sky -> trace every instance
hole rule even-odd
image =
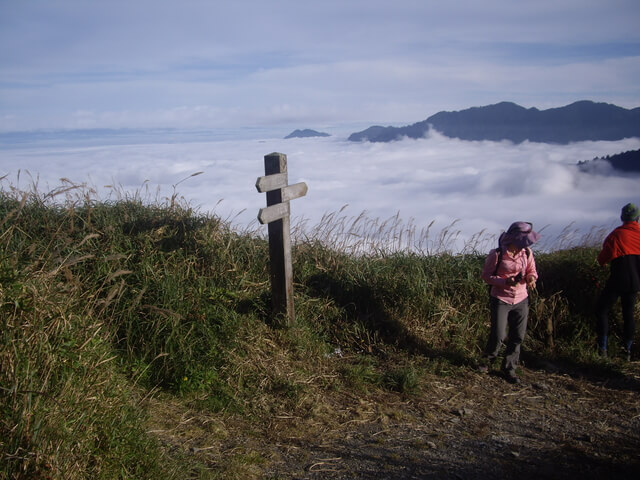
[[[585,99],[606,102],[629,108],[640,106],[640,4],[635,0],[540,0],[532,3],[513,0],[395,0],[326,0],[321,2],[244,0],[111,0],[107,2],[79,0],[0,0],[0,131],[71,128],[233,128],[248,127],[315,128],[335,132],[353,125],[404,125],[420,121],[440,111],[512,101],[526,107],[551,108]]]
[[[249,228],[257,228],[255,217],[266,200],[255,190],[255,179],[263,173],[263,156],[274,151],[288,154],[290,183],[305,181],[310,189],[307,196],[291,202],[295,220],[328,239],[345,224],[351,239],[368,238],[371,232],[386,232],[388,242],[415,242],[422,251],[437,250],[439,243],[453,241],[460,250],[486,234],[489,243],[514,220],[532,221],[555,246],[616,225],[622,204],[640,201],[639,177],[622,176],[603,168],[597,175],[578,171],[576,162],[640,148],[640,139],[560,145],[499,142],[464,142],[431,132],[427,138],[380,144],[347,142],[348,135],[373,125],[406,126],[444,110],[451,111],[508,101],[527,107],[552,108],[583,100],[612,103],[627,108],[640,107],[640,3],[635,0],[474,1],[386,0],[297,1],[111,0],[107,2],[71,0],[0,0],[0,185],[5,188],[52,190],[69,182],[95,190],[108,199],[134,193],[165,200],[175,192],[203,212],[213,212]],[[332,135],[325,138],[282,140],[296,128],[312,128]],[[77,129],[134,129],[115,133],[93,132],[78,134]]]

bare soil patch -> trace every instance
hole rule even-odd
[[[640,362],[623,365],[620,373],[596,376],[585,370],[563,368],[547,363],[544,369],[522,368],[522,384],[512,385],[496,374],[481,374],[469,369],[451,377],[431,376],[422,379],[421,395],[405,396],[386,392],[375,395],[340,394],[318,403],[318,410],[300,414],[275,413],[263,424],[232,417],[212,415],[157,396],[150,400],[150,429],[160,440],[168,454],[193,455],[206,466],[205,470],[190,473],[190,478],[329,479],[493,479],[497,478],[540,479],[640,479]]]

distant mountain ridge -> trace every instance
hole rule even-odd
[[[414,138],[423,138],[432,128],[448,137],[474,141],[485,140],[498,141],[507,140],[518,144],[525,141],[564,144],[581,141],[616,140],[632,137],[640,137],[640,108],[626,109],[615,105],[584,100],[563,107],[540,110],[533,108],[527,109],[511,102],[503,102],[493,105],[472,108],[452,112],[442,111],[420,122],[404,127],[390,127],[374,126],[349,136],[350,141],[389,142],[405,137]]]
[[[320,137],[327,137],[331,135],[326,133],[310,129],[305,129],[303,130],[297,129],[288,135],[284,137],[284,139],[297,138]]]
[[[633,150],[603,157],[598,157],[591,160],[578,162],[578,165],[581,170],[588,172],[599,172],[599,163],[606,162],[614,169],[622,173],[627,173],[631,172],[636,173],[640,173],[640,150]]]

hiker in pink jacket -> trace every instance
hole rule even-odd
[[[491,325],[489,337],[480,368],[481,372],[488,372],[488,365],[496,359],[505,340],[507,340],[506,349],[502,367],[506,380],[512,383],[521,383],[516,373],[516,368],[519,362],[520,351],[526,332],[529,307],[528,300],[528,288],[535,288],[538,276],[533,254],[529,246],[538,241],[540,235],[532,230],[532,224],[525,222],[515,222],[499,238],[499,247],[490,251],[485,261],[481,277],[485,282],[491,286],[490,293]]]

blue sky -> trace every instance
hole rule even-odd
[[[508,100],[527,107],[550,108],[585,99],[607,102],[630,108],[640,106],[640,3],[636,0],[563,0],[527,2],[500,0],[468,0],[445,2],[438,0],[326,0],[322,2],[245,0],[222,1],[188,0],[34,0],[30,1],[0,0],[0,131],[69,128],[140,128],[155,127],[198,128],[281,127],[283,136],[293,128],[314,128],[327,131],[377,124],[403,125],[419,121],[441,110],[456,110]]]

